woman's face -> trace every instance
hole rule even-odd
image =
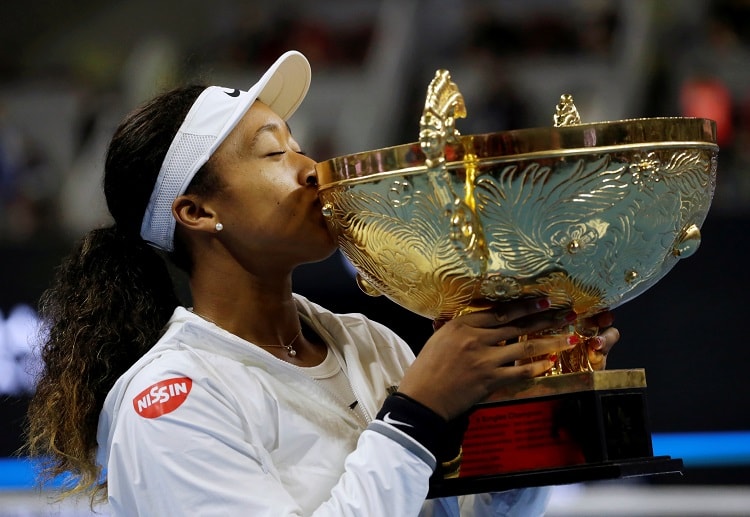
[[[211,158],[211,165],[223,184],[223,188],[209,201],[224,229],[218,237],[233,256],[242,261],[285,267],[324,259],[335,250],[335,244],[325,224],[317,194],[317,177],[314,169],[315,161],[303,154],[298,143],[293,138],[287,124],[266,105],[257,100]]]

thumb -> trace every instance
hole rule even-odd
[[[448,320],[444,319],[435,319],[437,320],[433,320],[432,324],[433,328],[433,331],[436,331],[440,329]]]

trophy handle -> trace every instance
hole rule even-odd
[[[428,87],[424,109],[420,122],[420,129],[419,136],[420,146],[425,156],[425,164],[430,169],[439,169],[445,162],[445,146],[450,143],[459,144],[460,133],[455,126],[455,118],[465,118],[467,114],[463,96],[455,83],[451,80],[450,73],[446,70],[437,70],[435,76]]]
[[[474,191],[474,181],[476,173],[476,157],[465,149],[461,154],[466,175],[463,196],[458,195],[452,188],[453,183],[446,165],[445,150],[448,145],[464,147],[459,130],[455,126],[456,118],[466,118],[467,112],[463,96],[451,78],[449,71],[441,69],[436,71],[435,76],[428,86],[424,109],[420,122],[419,143],[424,154],[428,178],[435,194],[446,211],[446,215],[450,225],[449,236],[454,249],[461,255],[465,263],[476,276],[483,275],[486,269],[486,255],[484,236],[475,208]]]
[[[553,118],[553,123],[554,127],[563,127],[581,124],[581,118],[570,94],[562,94],[559,102],[556,107],[556,112]]]

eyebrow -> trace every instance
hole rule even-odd
[[[249,145],[251,149],[254,147],[259,137],[263,134],[267,132],[275,133],[279,131],[281,126],[275,122],[271,122],[262,126],[256,131],[251,140]],[[291,137],[291,128],[286,120],[284,122]]]

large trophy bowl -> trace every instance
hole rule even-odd
[[[563,94],[555,110],[552,126],[461,136],[455,121],[467,115],[462,97],[447,71],[439,70],[428,88],[418,142],[333,158],[317,165],[324,216],[342,251],[358,272],[358,284],[367,294],[384,295],[412,312],[433,319],[448,319],[501,302],[525,297],[548,296],[556,307],[575,309],[580,321],[633,299],[663,278],[679,260],[694,254],[700,243],[700,228],[708,212],[714,192],[717,163],[716,126],[712,120],[692,118],[647,118],[583,124],[571,97]],[[644,466],[652,452],[643,394],[646,379],[642,370],[590,371],[585,346],[559,358],[552,375],[509,387],[475,412],[465,443],[461,470],[434,490],[437,495],[528,485],[571,482],[588,479],[656,473],[675,469]],[[544,409],[555,435],[510,451],[504,438],[491,445],[489,435],[517,439],[512,429],[488,423],[514,420],[509,414],[528,414],[516,427],[528,430],[529,421],[540,422],[537,404],[551,402]],[[600,402],[614,394],[630,396],[626,402]],[[635,469],[622,466],[639,458]],[[591,331],[580,324],[576,328],[584,335]],[[616,463],[616,471],[601,472]]]

